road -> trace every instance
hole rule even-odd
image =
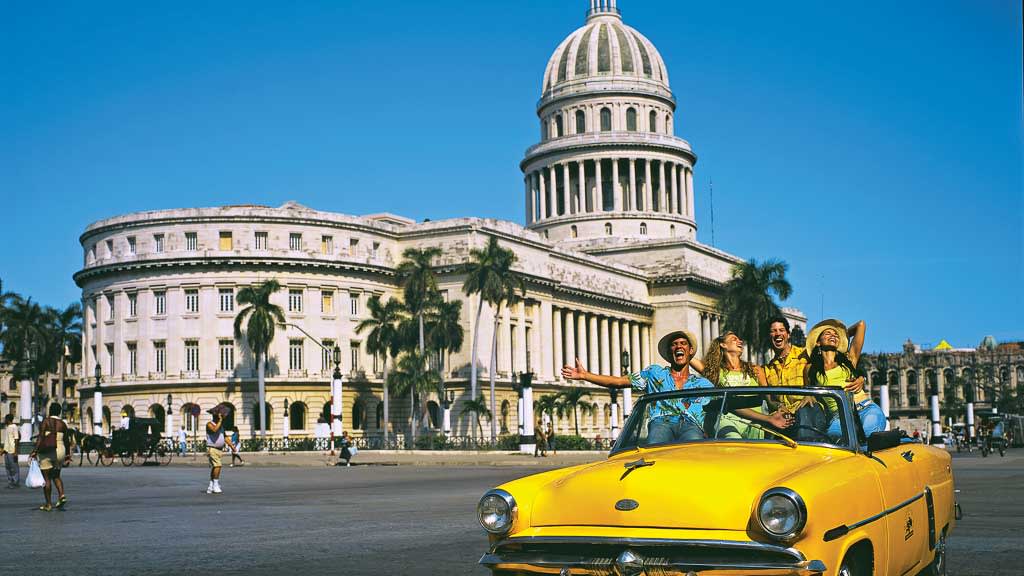
[[[0,531],[5,567],[13,567],[16,574],[42,571],[45,566],[50,574],[182,574],[203,571],[225,574],[408,574],[485,575],[475,564],[485,547],[485,537],[474,519],[474,506],[479,495],[489,487],[544,468],[496,467],[359,466],[350,468],[250,466],[224,470],[222,495],[207,495],[203,469],[190,467],[123,468],[116,464],[110,468],[72,468],[64,471],[71,501],[66,512],[36,512],[42,493],[24,488],[0,491]],[[1005,457],[956,456],[955,471],[966,515],[950,539],[950,575],[960,576],[1019,575],[1019,552],[1024,549],[1024,498],[1024,450],[1013,450]]]

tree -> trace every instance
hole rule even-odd
[[[470,261],[466,267],[467,276],[462,289],[468,295],[478,294],[480,298],[476,316],[471,353],[471,395],[475,398],[477,389],[477,356],[480,321],[484,301],[494,308],[494,328],[492,332],[491,363],[489,371],[490,387],[490,409],[493,414],[496,410],[495,379],[498,323],[500,319],[500,310],[503,303],[511,303],[517,296],[517,292],[525,295],[525,286],[521,277],[511,269],[517,258],[512,251],[501,247],[492,235],[484,249],[472,249],[470,256]],[[491,419],[491,440],[497,440],[496,422]]]
[[[588,389],[580,387],[569,387],[558,394],[557,401],[562,409],[573,414],[576,435],[579,436],[579,416],[593,414],[596,409],[595,404],[585,401],[584,398],[589,398],[590,392]]]
[[[424,315],[435,300],[438,288],[436,279],[432,267],[432,260],[441,255],[443,251],[438,247],[428,247],[424,248],[406,248],[402,254],[403,260],[397,268],[397,273],[402,279],[403,291],[405,306],[411,315],[416,318],[418,325],[418,344],[420,355],[425,357]]]
[[[790,340],[792,345],[803,347],[806,346],[806,335],[803,329],[800,325],[795,325],[791,333]]]
[[[285,323],[285,315],[280,306],[272,303],[269,298],[281,288],[277,280],[271,279],[258,284],[244,287],[239,290],[236,299],[238,303],[247,306],[239,311],[234,322],[234,336],[237,341],[243,338],[243,323],[245,327],[244,334],[249,347],[256,356],[258,389],[258,407],[261,439],[265,441],[267,428],[266,413],[265,372],[266,357],[275,334],[276,325]]]
[[[542,415],[547,414],[550,420],[554,420],[556,412],[560,418],[564,412],[564,408],[557,395],[544,395],[537,400],[535,404],[537,413]]]
[[[360,333],[369,330],[366,340],[367,351],[375,355],[381,355],[383,359],[383,406],[384,420],[383,425],[385,446],[387,445],[389,412],[388,355],[393,360],[397,357],[399,350],[399,326],[404,317],[404,310],[401,302],[393,298],[382,304],[379,296],[375,295],[369,299],[367,305],[370,315],[356,326],[356,332]]]
[[[2,342],[5,356],[14,361],[22,377],[35,381],[46,369],[46,361],[48,339],[45,329],[46,319],[43,309],[31,300],[15,295],[9,297],[3,311],[3,323],[5,327]]]
[[[418,395],[430,393],[437,390],[440,383],[440,378],[436,371],[428,367],[424,357],[415,349],[405,353],[398,362],[395,371],[390,374],[387,383],[395,389],[396,393],[401,394],[409,393],[410,399],[410,445],[415,445],[416,427],[416,399]]]
[[[47,328],[52,345],[51,356],[51,367],[57,370],[59,374],[59,397],[64,398],[64,384],[67,360],[70,355],[73,360],[80,355],[82,334],[82,309],[80,303],[74,302],[62,310],[47,308],[48,324]],[[69,350],[70,354],[65,354],[65,347]]]
[[[468,400],[464,402],[459,414],[460,418],[472,413],[475,418],[481,439],[483,436],[483,431],[480,418],[483,416],[490,420],[492,419],[492,414],[488,407],[482,392],[476,399]]]
[[[447,359],[450,353],[460,351],[464,342],[464,330],[461,323],[462,301],[457,300],[446,302],[440,301],[433,308],[427,323],[427,344],[430,349],[438,351],[438,357],[441,362]],[[443,376],[439,370],[441,376],[440,397],[443,402],[445,398],[445,384]]]
[[[780,308],[774,299],[773,293],[781,300],[787,300],[793,289],[785,276],[788,266],[785,262],[774,260],[767,260],[761,265],[754,258],[749,261],[737,264],[733,269],[731,279],[726,283],[723,295],[718,306],[724,320],[724,330],[735,332],[742,339],[747,342],[751,353],[762,354],[768,351],[770,344],[767,334],[766,325],[771,318],[781,314]]]

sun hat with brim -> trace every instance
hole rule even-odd
[[[225,402],[223,402],[208,410],[207,412],[211,414],[220,414],[225,417],[230,416],[233,406]]]
[[[698,341],[692,333],[686,330],[676,330],[665,335],[659,340],[658,347],[658,351],[662,358],[671,364],[673,360],[671,352],[671,345],[674,340],[681,337],[689,341],[691,349],[691,358],[697,356]]]
[[[816,324],[808,333],[806,341],[806,350],[809,355],[818,345],[818,340],[823,332],[827,329],[831,328],[837,331],[839,336],[839,341],[837,346],[837,350],[845,354],[848,350],[849,344],[849,339],[847,329],[844,323],[836,319],[826,319]]]

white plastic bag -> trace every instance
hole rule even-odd
[[[350,446],[348,449],[350,454],[350,456],[355,456],[358,452],[358,448],[354,446]]]
[[[44,486],[45,481],[37,460],[33,459],[30,463],[29,471],[25,481],[25,485],[30,488],[40,488]]]

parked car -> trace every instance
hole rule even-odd
[[[941,448],[901,441],[901,431],[875,433],[866,439],[849,397],[840,390],[813,388],[708,388],[647,395],[638,402],[606,460],[523,477],[486,492],[478,503],[478,520],[489,536],[489,548],[479,562],[496,574],[613,574],[627,576],[643,574],[767,574],[867,576],[873,574],[945,574],[946,541],[955,524],[955,498],[950,455]],[[808,397],[823,412],[824,420],[778,430],[740,415],[747,408],[768,413],[776,394]],[[686,417],[699,426],[701,439],[652,444],[647,440],[650,424]],[[840,432],[829,434],[828,423],[837,417]],[[738,421],[748,423],[741,438],[736,432]],[[703,418],[693,416],[693,406],[702,406]]]

